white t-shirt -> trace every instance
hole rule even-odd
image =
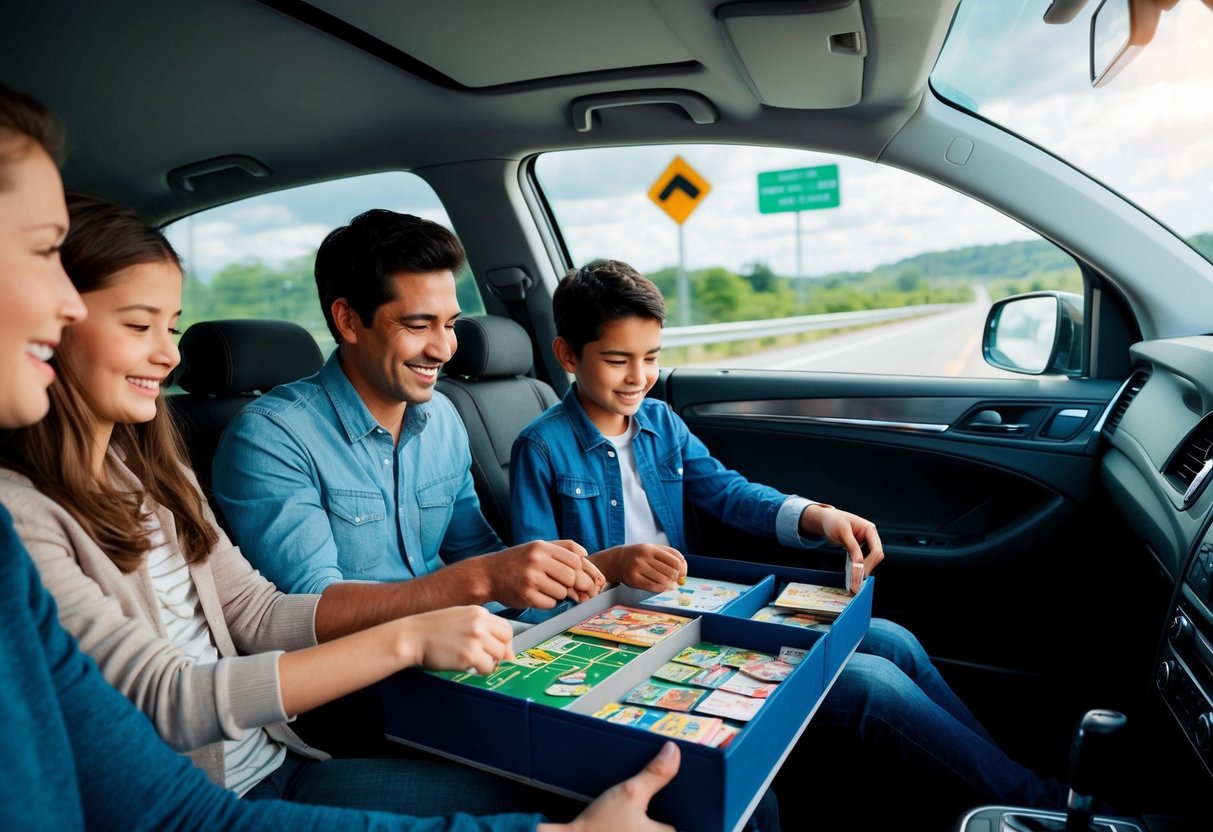
[[[625,544],[650,543],[669,545],[669,540],[652,510],[638,473],[632,442],[638,431],[635,419],[629,418],[629,428],[622,435],[605,437],[616,449],[621,475],[624,500],[625,522]]]
[[[147,563],[158,601],[160,617],[170,640],[190,661],[201,665],[218,661],[219,655],[203,612],[185,560],[179,549],[169,547],[163,531],[157,523],[153,529]],[[247,732],[241,740],[224,740],[225,786],[238,795],[242,795],[283,764],[286,748],[268,736],[262,728]]]

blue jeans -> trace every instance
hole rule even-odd
[[[1064,808],[1067,788],[1057,780],[1043,779],[1008,757],[943,679],[916,638],[907,629],[885,619],[873,619],[869,630],[819,708],[805,734],[828,742],[857,743],[866,761],[878,763],[901,780],[919,782],[927,799],[944,798],[960,808],[991,802],[1046,808]]]

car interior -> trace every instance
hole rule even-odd
[[[852,371],[823,359],[808,369],[702,362],[666,367],[650,395],[665,400],[720,461],[755,481],[839,506],[876,522],[887,556],[878,571],[873,613],[911,628],[954,687],[1010,754],[1044,775],[1070,782],[1079,799],[1067,814],[983,805],[936,828],[929,794],[902,794],[892,776],[864,787],[891,799],[858,806],[811,792],[812,771],[780,771],[774,790],[791,796],[785,828],[1085,829],[1093,810],[1106,830],[1213,829],[1213,490],[1213,242],[1201,249],[1160,210],[1098,179],[1095,145],[1073,160],[1001,123],[1001,101],[972,103],[961,61],[1005,62],[1022,74],[1052,52],[1026,53],[998,28],[1076,32],[1077,52],[1064,57],[1083,93],[1115,92],[1151,54],[1150,36],[1183,17],[1213,32],[1213,0],[696,0],[413,0],[393,4],[346,0],[49,0],[6,7],[0,79],[44,101],[65,127],[64,184],[134,207],[165,227],[249,199],[371,174],[406,171],[428,185],[466,249],[475,303],[458,323],[459,349],[437,386],[457,407],[469,432],[482,510],[508,543],[509,449],[519,430],[566,392],[571,381],[548,349],[555,334],[550,298],[560,276],[592,256],[615,256],[569,236],[543,165],[556,154],[654,146],[797,149],[913,175],[1012,220],[1062,254],[1079,285],[1062,292],[1050,286],[985,303],[973,336],[990,374]],[[276,314],[195,320],[179,342],[183,357],[169,400],[203,484],[222,428],[245,403],[276,385],[317,372],[331,347],[316,330]],[[1203,231],[1212,232],[1207,62],[1185,77],[1199,92],[1123,122],[1098,124],[1098,104],[1065,115],[1092,118],[1109,145],[1156,148],[1138,173],[1161,180],[1165,163],[1184,166],[1169,187],[1204,194]],[[838,554],[794,552],[687,508],[694,554],[837,570]],[[1189,105],[1204,134],[1174,156],[1153,145]],[[1023,323],[1047,325],[1040,357],[1023,358]],[[1099,20],[1122,25],[1111,57],[1098,50]],[[665,344],[690,343],[695,328],[672,316]],[[1014,88],[1045,101],[1041,81]]]

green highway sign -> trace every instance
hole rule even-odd
[[[764,214],[783,212],[835,208],[840,206],[839,176],[838,165],[833,164],[815,167],[758,173],[759,212]]]

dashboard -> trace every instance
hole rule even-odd
[[[1156,664],[1156,686],[1164,703],[1208,772],[1213,777],[1213,527],[1213,489],[1207,488],[1213,477],[1213,337],[1200,336],[1145,342],[1131,347],[1134,371],[1114,400],[1102,432],[1110,444],[1102,460],[1102,477],[1113,502],[1142,539],[1160,568],[1172,581],[1174,591]]]

